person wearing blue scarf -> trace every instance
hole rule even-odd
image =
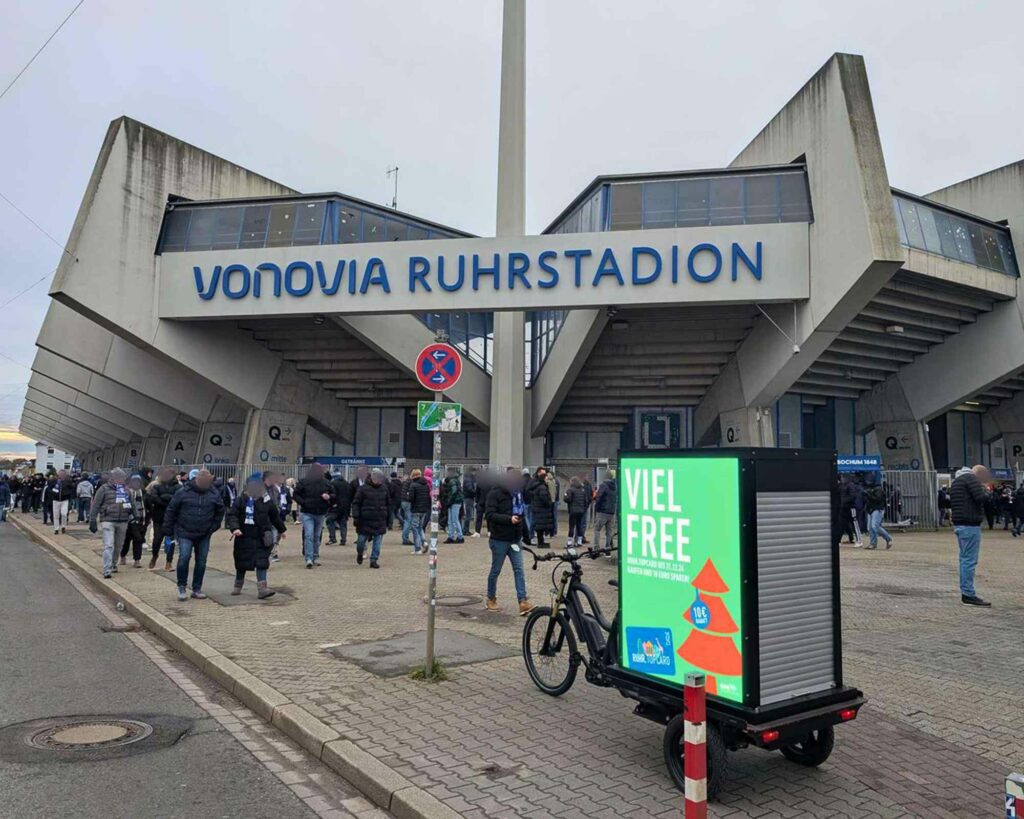
[[[233,539],[233,554],[236,571],[236,576],[232,595],[242,594],[246,572],[255,569],[257,579],[258,599],[267,599],[276,593],[268,587],[268,570],[275,541],[273,533],[276,529],[281,539],[285,537],[286,527],[277,504],[270,496],[264,483],[262,474],[254,474],[247,479],[244,491],[239,495],[226,513],[226,527],[231,531]]]

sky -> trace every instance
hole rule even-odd
[[[108,123],[123,113],[301,191],[339,191],[386,204],[392,196],[386,168],[399,165],[398,205],[405,211],[485,236],[494,229],[501,4],[498,0],[314,0],[286,3],[263,0],[87,0],[0,102],[0,193],[39,225],[39,229],[0,197],[0,305],[54,269],[62,251],[52,239],[66,241]],[[527,231],[538,232],[597,174],[715,167],[727,164],[835,51],[864,55],[891,184],[919,194],[1024,158],[1024,77],[1019,46],[1024,17],[1022,0],[901,0],[687,2],[679,0],[527,0]],[[48,279],[0,310],[0,456],[35,452],[16,432],[37,333],[46,309]],[[77,0],[6,0],[0,36],[0,88],[8,84],[71,9]]]

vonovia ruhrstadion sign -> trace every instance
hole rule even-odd
[[[577,234],[270,248],[164,254],[160,259],[160,317],[172,319],[229,318],[264,314],[295,315],[322,313],[395,313],[454,310],[516,310],[695,303],[766,302],[806,299],[809,293],[808,224],[788,223]]]

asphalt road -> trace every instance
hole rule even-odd
[[[0,817],[198,817],[312,817],[312,811],[152,663],[124,634],[102,630],[110,621],[61,575],[57,563],[8,523],[0,524]],[[6,726],[43,718],[85,714],[113,714],[176,726],[172,744],[114,759],[63,762],[44,753],[34,761],[24,760],[23,739]]]

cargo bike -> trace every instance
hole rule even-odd
[[[838,545],[832,535],[837,474],[835,453],[815,450],[720,449],[624,452],[618,457],[619,533],[618,547],[539,553],[527,547],[535,571],[541,562],[552,562],[552,605],[534,609],[523,626],[522,651],[529,676],[542,692],[557,697],[571,689],[581,665],[590,684],[613,688],[636,703],[634,713],[665,726],[663,750],[667,770],[678,789],[684,790],[682,684],[687,671],[705,674],[707,694],[707,793],[715,797],[725,783],[727,752],[751,746],[781,753],[795,763],[814,767],[826,761],[833,750],[834,726],[854,719],[865,700],[860,691],[844,684],[842,672]],[[583,577],[585,561],[618,554],[617,613],[609,620]]]

